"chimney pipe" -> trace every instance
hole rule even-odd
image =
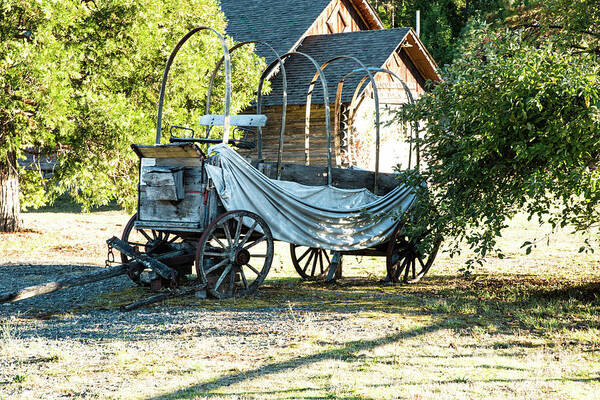
[[[420,37],[420,10],[416,10],[416,33],[417,37]]]

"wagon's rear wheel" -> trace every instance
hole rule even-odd
[[[199,241],[196,253],[196,271],[202,283],[206,284],[210,294],[217,298],[223,298],[246,295],[254,292],[267,276],[273,259],[274,247],[272,234],[266,222],[257,214],[243,210],[238,210],[224,213],[212,222],[205,230]]]
[[[304,280],[316,280],[325,279],[326,276],[331,265],[332,257],[332,252],[328,250],[304,246],[298,245],[291,243],[290,246],[291,259],[295,269]]]
[[[122,240],[126,242],[132,247],[142,254],[147,254],[154,257],[174,250],[178,243],[182,242],[183,239],[179,236],[170,232],[159,231],[151,229],[136,229],[134,225],[138,214],[134,214],[125,226],[122,236]],[[136,266],[129,269],[128,274],[129,278],[138,285],[148,286],[150,282],[142,282],[141,277],[143,271],[145,270],[143,266]],[[188,266],[178,266],[181,272],[191,272],[191,269],[187,271],[191,265],[189,263]],[[129,257],[121,253],[121,260],[124,264],[130,261]]]
[[[418,239],[409,239],[402,231],[403,223],[399,223],[392,234],[388,245],[386,258],[387,272],[387,277],[391,282],[416,283],[429,271],[435,259],[441,243],[441,237],[432,237],[428,243],[424,241],[428,233],[422,234]]]

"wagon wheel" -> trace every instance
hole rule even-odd
[[[319,280],[325,278],[331,265],[332,256],[332,252],[328,250],[304,246],[298,245],[291,243],[290,248],[291,257],[294,267],[303,280]]]
[[[217,298],[225,298],[235,296],[241,296],[253,293],[263,281],[268,273],[273,259],[274,247],[272,234],[266,222],[257,214],[243,210],[225,212],[212,222],[206,229],[199,240],[196,255],[196,271],[202,283],[206,284],[211,295]]]
[[[134,224],[138,214],[134,214],[125,226],[122,236],[122,240],[138,251],[152,256],[163,254],[172,250],[174,243],[182,241],[182,238],[170,232],[159,231],[151,229],[135,229]],[[129,267],[128,274],[129,278],[138,285],[148,286],[148,282],[142,282],[140,278],[142,273],[145,269],[143,266]],[[130,261],[129,257],[121,253],[121,259],[124,264]]]
[[[416,283],[429,271],[435,259],[441,243],[441,237],[435,237],[428,251],[424,254],[419,248],[420,243],[425,237],[428,232],[416,239],[411,240],[405,235],[401,231],[403,224],[399,223],[392,234],[387,249],[386,261],[387,269],[387,276],[390,281],[396,283],[401,281],[404,283]]]

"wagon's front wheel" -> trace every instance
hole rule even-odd
[[[196,255],[196,272],[202,283],[206,284],[210,294],[217,298],[223,298],[252,294],[264,280],[268,273],[273,259],[274,249],[274,242],[272,234],[266,222],[257,214],[244,210],[228,211],[221,215],[208,226],[199,240]]]
[[[137,214],[134,214],[125,226],[121,239],[136,250],[138,252],[152,257],[156,257],[181,247],[183,239],[175,233],[167,232],[144,228],[135,228],[135,223],[137,219]],[[141,286],[148,286],[150,282],[143,282],[141,278],[142,272],[146,270],[145,266],[138,264],[134,264],[129,267],[128,276],[132,281]],[[191,273],[191,263],[189,262],[177,266],[177,269],[183,274]],[[124,265],[131,261],[129,257],[121,252],[121,260]]]
[[[441,237],[433,237],[427,242],[425,241],[426,235],[416,239],[411,239],[404,235],[402,231],[403,224],[399,223],[393,233],[388,244],[386,259],[387,275],[389,281],[396,283],[401,281],[404,283],[416,283],[429,271],[435,259],[441,243]]]

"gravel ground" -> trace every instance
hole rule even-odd
[[[0,304],[0,310],[4,316],[26,316],[31,313],[43,313],[50,314],[67,312],[75,306],[89,303],[94,297],[104,293],[122,290],[133,285],[127,277],[119,276],[110,279],[81,286],[69,288],[48,294],[34,297],[10,304]],[[7,292],[19,289],[25,286],[32,286],[58,279],[98,270],[98,266],[72,265],[0,265],[0,292]]]
[[[333,313],[315,313],[308,306],[291,307],[287,305],[239,310],[223,307],[212,309],[163,305],[144,308],[127,313],[91,305],[96,296],[129,288],[133,285],[126,277],[117,277],[106,281],[68,289],[0,306],[0,399],[117,398],[160,398],[167,388],[179,389],[182,375],[198,366],[205,359],[204,368],[219,360],[220,366],[231,362],[231,368],[253,367],[249,360],[268,360],[269,355],[298,343],[308,333],[324,338],[335,338],[343,330],[346,337],[369,337],[366,326],[349,321],[345,315]],[[88,272],[99,267],[45,265],[0,265],[1,292],[21,288],[23,283],[33,285],[70,274]],[[156,378],[156,374],[167,371],[169,375]],[[131,384],[131,375],[136,376],[135,384]]]

